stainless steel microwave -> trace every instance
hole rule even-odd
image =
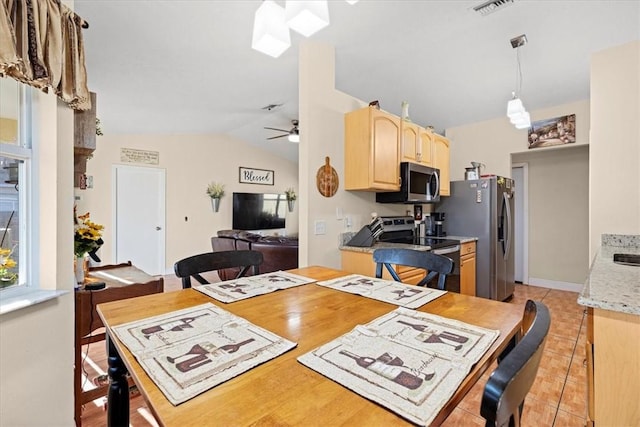
[[[409,162],[400,162],[401,190],[396,192],[378,192],[376,195],[376,202],[381,203],[398,203],[413,204],[434,203],[440,201],[440,181],[439,177],[440,173],[439,169],[429,167]]]

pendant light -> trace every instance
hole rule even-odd
[[[287,0],[285,7],[286,22],[290,28],[306,37],[309,37],[321,29],[329,25],[329,20],[328,5],[326,0],[311,0],[307,1],[299,0]]]
[[[507,115],[509,118],[511,123],[518,129],[525,129],[531,127],[530,115],[526,110],[520,98],[519,99],[515,90],[512,94],[512,99],[508,101],[507,110]],[[526,35],[523,34],[510,40],[512,46],[516,51],[516,59],[517,63],[516,74],[516,88],[518,92],[521,92],[522,80],[522,74],[520,61],[519,48],[527,43]]]
[[[265,0],[255,13],[252,44],[252,48],[275,58],[278,57],[291,46],[289,29],[285,19],[285,9],[271,0]]]

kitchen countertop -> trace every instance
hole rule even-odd
[[[602,234],[602,245],[594,259],[584,287],[578,298],[578,303],[584,306],[631,314],[640,315],[640,266],[633,266],[621,265],[613,262],[613,254],[617,253],[632,254],[640,254],[640,235],[620,235]]]
[[[430,246],[396,243],[376,242],[373,246],[369,247],[348,246],[346,243],[357,233],[351,232],[342,233],[340,237],[341,244],[339,245],[339,249],[342,250],[356,252],[373,253],[374,249],[385,248],[404,248],[422,251],[427,251],[432,250]],[[477,237],[459,236],[448,235],[444,238],[449,239],[458,240],[462,243],[477,241]]]

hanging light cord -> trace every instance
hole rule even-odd
[[[516,58],[517,62],[516,77],[516,92],[518,98],[521,94],[522,88],[522,79],[523,81],[522,74],[520,56],[520,49],[519,45],[516,49]]]

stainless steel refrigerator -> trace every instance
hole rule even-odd
[[[495,176],[489,178],[451,182],[451,197],[441,197],[440,203],[436,205],[436,211],[445,213],[444,225],[447,235],[466,236],[477,237],[476,262],[476,296],[502,301],[512,297],[514,288],[514,246],[513,242],[514,206],[514,182],[509,178]]]

